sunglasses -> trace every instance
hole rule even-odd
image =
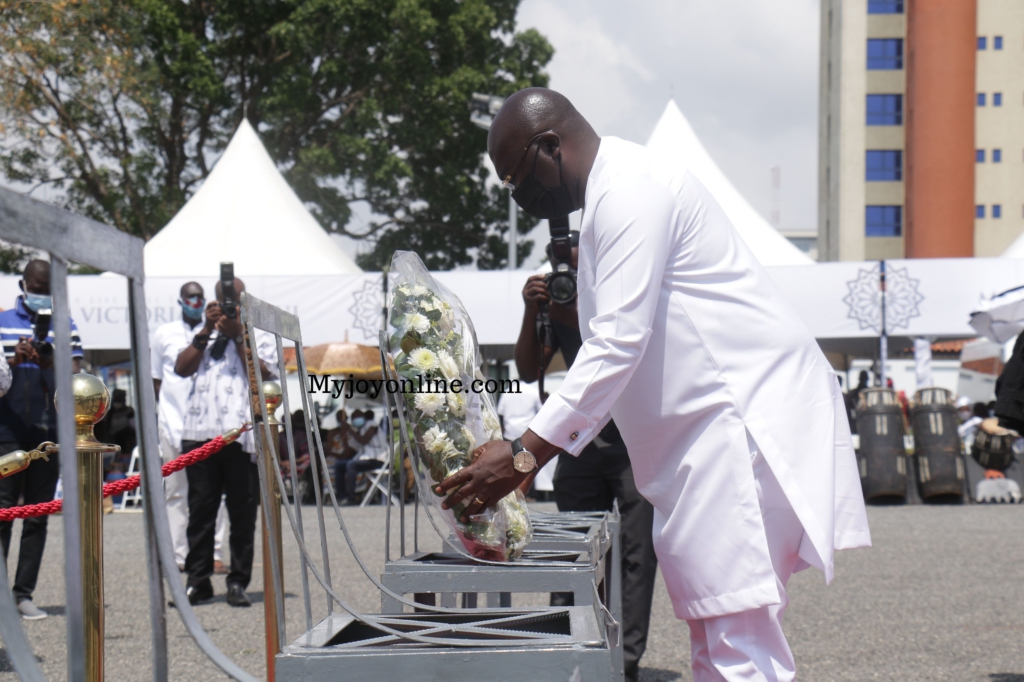
[[[511,173],[504,178],[501,183],[503,187],[511,191],[515,191],[516,186],[512,181],[512,179],[525,159],[528,154],[530,149],[539,138],[548,133],[553,133],[553,130],[547,130],[532,137],[524,148],[524,153],[517,163],[513,168]]]

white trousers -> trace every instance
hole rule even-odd
[[[185,469],[163,478],[166,505],[175,557],[179,570],[183,570],[189,548],[187,533],[189,515],[188,506],[188,483]],[[216,522],[214,556],[214,561],[222,561],[223,553],[222,549],[227,527],[226,507],[222,498]],[[164,429],[159,429],[159,441],[162,460],[166,463],[180,455],[180,443],[174,445],[165,434]]]
[[[763,456],[758,452],[752,462],[769,552],[777,580],[781,603],[735,614],[687,621],[690,628],[693,682],[789,682],[795,678],[795,662],[781,626],[781,619],[788,602],[785,587],[799,560],[798,553],[803,535],[803,528]]]

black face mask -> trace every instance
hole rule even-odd
[[[566,216],[575,210],[568,188],[562,177],[561,154],[558,159],[559,169],[559,186],[552,188],[545,187],[535,176],[536,166],[540,150],[538,146],[532,171],[516,187],[512,194],[512,198],[525,212],[538,219],[548,219]]]

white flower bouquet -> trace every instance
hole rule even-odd
[[[459,521],[465,506],[457,505],[453,510],[442,510],[433,486],[471,462],[474,449],[484,441],[502,439],[500,424],[490,394],[473,390],[473,381],[484,379],[479,371],[480,359],[475,333],[469,317],[458,298],[434,280],[419,257],[413,252],[399,251],[393,255],[391,271],[394,277],[390,290],[391,300],[388,317],[390,350],[399,379],[399,391],[406,402],[421,461],[417,474],[420,495],[426,504],[431,504],[446,521],[451,531],[474,557],[494,561],[516,560],[532,538],[532,525],[521,493],[517,491],[508,495],[491,508],[471,517],[467,524]]]

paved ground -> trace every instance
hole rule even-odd
[[[787,629],[798,663],[799,679],[816,681],[863,680],[1024,682],[1024,507],[915,507],[870,508],[875,547],[840,554],[834,584],[826,589],[819,573],[810,570],[793,577]],[[141,515],[128,513],[106,516],[105,537],[108,681],[150,680],[148,608]],[[261,568],[257,567],[250,592],[257,604],[249,610],[232,609],[223,602],[223,579],[217,580],[218,600],[198,608],[199,617],[217,644],[251,673],[264,675]],[[24,625],[50,680],[65,679],[61,523],[59,517],[54,520],[36,599],[53,617]],[[689,679],[688,627],[674,619],[660,576],[649,643],[641,678],[646,682]],[[224,679],[192,643],[173,610],[168,610],[172,679],[194,682]],[[334,578],[340,592],[363,610],[379,606],[377,595],[352,561],[336,524],[328,530]],[[383,512],[379,508],[346,510],[356,544],[376,572],[383,561]],[[295,545],[286,542],[288,635],[295,638],[302,630],[301,588]],[[4,659],[0,659],[0,682],[17,679]],[[321,591],[313,597],[318,616],[326,612],[326,600]],[[537,598],[516,598],[515,604],[539,603]],[[306,513],[307,528],[316,523],[312,514]]]

